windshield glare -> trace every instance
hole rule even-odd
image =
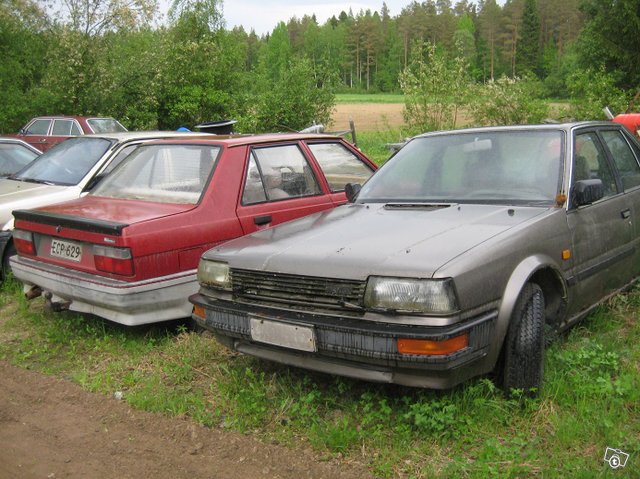
[[[433,136],[413,139],[380,169],[363,187],[358,197],[358,202],[472,202],[510,204],[545,203],[554,203],[558,189],[561,169],[562,132],[553,130],[539,131],[523,131],[481,132]]]
[[[79,137],[66,140],[55,146],[37,158],[23,169],[11,177],[17,180],[39,182],[49,184],[70,186],[78,184],[105,154],[111,146],[112,141],[100,138]]]
[[[141,146],[129,156],[101,181],[91,194],[97,196],[165,203],[194,204],[198,202],[219,155],[220,147],[209,145],[190,145],[165,144]]]

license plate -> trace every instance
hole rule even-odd
[[[311,327],[254,317],[250,318],[251,337],[254,341],[309,352],[314,352],[317,350],[314,329]]]
[[[80,262],[82,258],[82,245],[77,243],[55,239],[52,239],[50,249],[50,256],[60,258],[77,262]]]

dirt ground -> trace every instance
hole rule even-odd
[[[383,131],[392,128],[398,128],[404,123],[403,114],[404,105],[401,103],[353,103],[349,104],[337,104],[332,115],[333,124],[329,126],[328,130],[335,131],[349,130],[349,119],[353,119],[357,133],[359,131]]]
[[[0,360],[0,479],[49,479],[72,478],[110,479],[147,478],[161,479],[238,478],[361,478],[372,477],[361,465],[340,463],[337,459],[322,462],[312,450],[303,448],[293,450],[278,445],[261,443],[251,437],[232,432],[207,428],[195,424],[186,418],[169,418],[161,415],[132,410],[125,402],[110,397],[86,392],[73,383],[15,367]]]

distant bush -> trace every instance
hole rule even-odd
[[[496,80],[492,80],[484,84],[472,87],[472,94],[470,95],[469,110],[475,124],[484,126],[489,125],[506,125],[539,123],[549,116],[549,107],[541,98],[541,85],[539,81],[528,78],[509,78],[504,76]]]

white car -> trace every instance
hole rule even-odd
[[[47,151],[23,169],[8,177],[0,179],[0,254],[3,278],[9,266],[8,260],[15,252],[12,240],[12,232],[14,225],[13,211],[17,209],[34,208],[78,198],[88,191],[105,175],[142,143],[156,139],[192,136],[207,136],[202,133],[195,133],[171,131],[151,131],[147,132],[123,132],[104,134],[91,134],[68,139]]]

